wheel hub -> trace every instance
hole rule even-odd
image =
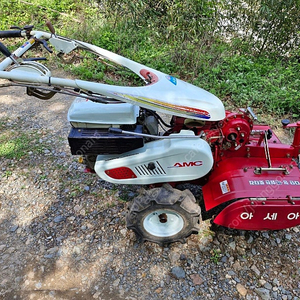
[[[150,213],[144,218],[143,225],[146,231],[151,234],[158,237],[165,237],[172,236],[180,232],[184,227],[184,220],[180,214],[171,210],[164,209],[160,209]]]

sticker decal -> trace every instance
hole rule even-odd
[[[220,186],[222,191],[222,194],[225,194],[230,192],[230,188],[227,180],[223,180],[225,181],[220,182]]]
[[[141,96],[138,96],[127,94],[116,92],[111,92],[111,94],[118,96],[126,100],[129,100],[132,104],[137,105],[137,103],[141,104],[148,105],[173,112],[174,113],[184,113],[192,117],[195,117],[205,119],[209,119],[211,118],[210,114],[207,111],[191,107],[173,104],[161,101],[162,100],[153,99]]]
[[[169,80],[172,84],[177,85],[177,79],[175,77],[168,75],[167,74],[166,79]]]

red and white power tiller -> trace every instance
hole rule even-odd
[[[139,238],[162,244],[183,240],[192,233],[198,231],[202,213],[214,211],[215,215],[213,222],[226,227],[245,230],[277,230],[300,225],[300,166],[299,161],[300,139],[300,122],[290,124],[288,120],[282,120],[283,128],[295,128],[294,138],[291,145],[282,143],[268,125],[256,124],[256,117],[250,108],[240,110],[236,112],[226,111],[221,101],[209,92],[178,79],[91,44],[56,35],[53,26],[48,22],[49,32],[35,31],[32,26],[16,27],[9,30],[0,32],[0,38],[22,37],[27,38],[25,43],[12,53],[0,42],[0,51],[6,56],[0,64],[0,78],[7,79],[16,85],[26,86],[28,94],[43,99],[48,99],[58,92],[77,96],[68,111],[68,119],[72,127],[68,139],[72,155],[83,155],[89,170],[95,171],[101,179],[117,184],[147,185],[155,188],[142,189],[140,194],[130,204],[126,217],[127,227],[133,229]],[[44,46],[48,51],[52,52],[48,44],[52,45],[59,57],[81,50],[90,52],[102,60],[124,67],[136,74],[145,82],[144,86],[119,86],[87,81],[52,77],[50,70],[41,62],[44,58],[23,58],[26,52],[38,43]],[[183,182],[193,182],[202,187],[203,212],[190,190],[179,191],[175,185]],[[162,118],[162,114],[169,116],[169,124]]]

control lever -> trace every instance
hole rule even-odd
[[[7,57],[11,59],[14,63],[18,65],[19,64],[17,60],[15,59],[11,53],[4,44],[0,42],[0,52],[1,52]]]
[[[6,57],[10,57],[11,55],[11,53],[4,44],[0,42],[0,50]]]
[[[46,25],[51,33],[54,35],[55,35],[55,30],[51,22],[49,20],[48,22],[47,20]]]
[[[253,111],[252,111],[251,107],[247,107],[246,112],[248,112],[252,117],[255,121],[257,121],[257,117]]]
[[[46,41],[44,40],[36,40],[41,43],[46,50],[50,53],[54,53],[53,52],[49,47]]]

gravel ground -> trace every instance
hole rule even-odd
[[[189,237],[186,244],[176,243],[164,248],[148,242],[139,244],[132,232],[126,229],[125,222],[126,201],[132,199],[137,192],[136,188],[106,184],[95,175],[83,173],[83,167],[70,155],[67,139],[69,125],[66,118],[67,110],[73,99],[63,96],[56,96],[47,102],[26,96],[23,88],[1,88],[0,93],[0,148],[2,136],[10,136],[13,147],[7,147],[7,158],[0,157],[0,299],[134,299],[300,299],[299,267],[300,249],[300,227],[274,232],[233,231],[221,228],[210,231],[209,222],[204,223],[201,234]],[[23,151],[24,155],[18,156]]]

